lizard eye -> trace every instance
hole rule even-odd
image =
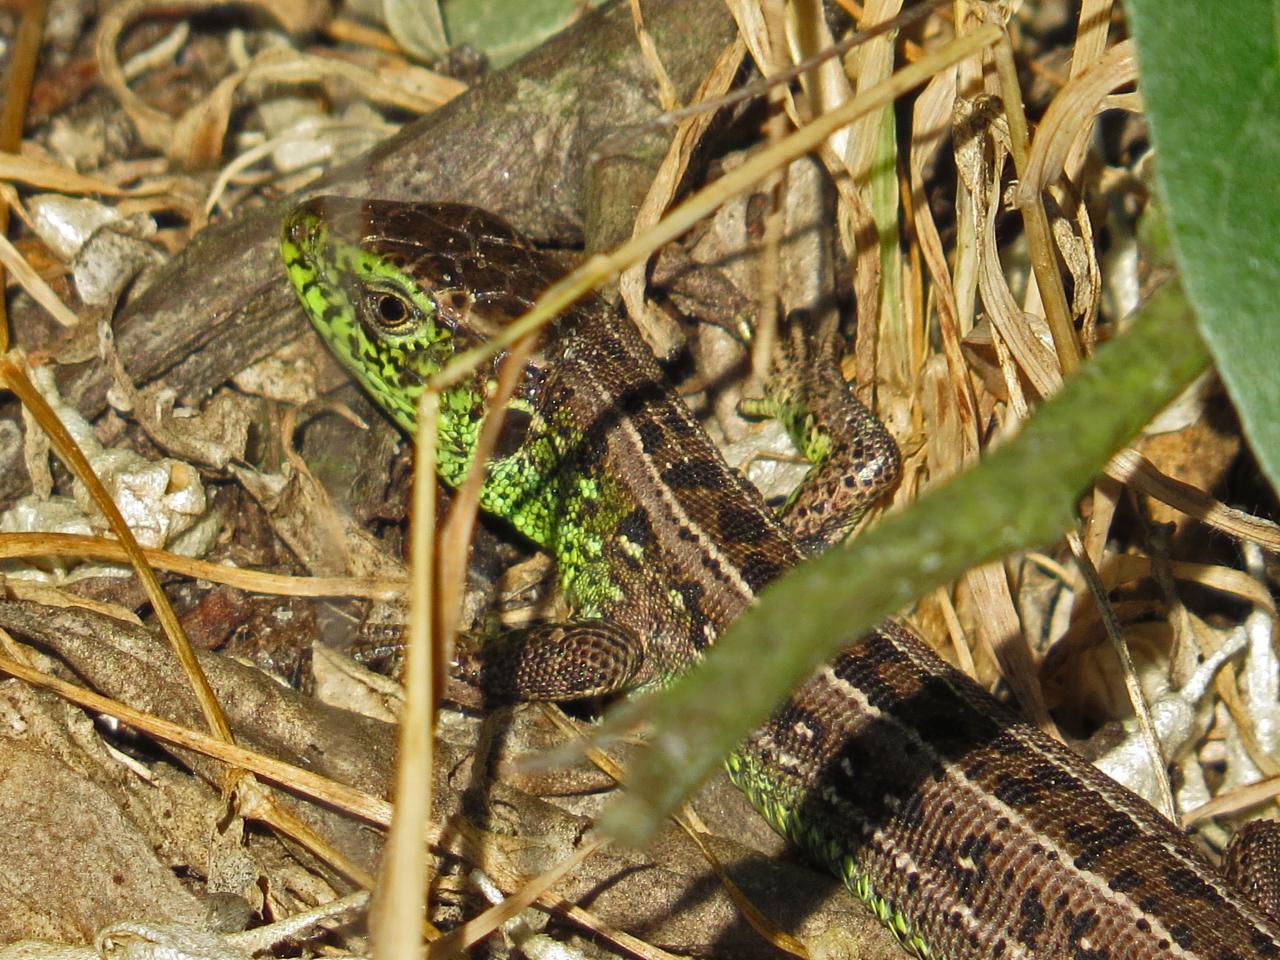
[[[395,333],[402,332],[416,320],[420,312],[414,304],[398,293],[383,290],[368,293],[365,304],[367,316],[377,328],[384,332]]]

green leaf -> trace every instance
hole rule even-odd
[[[1140,84],[1155,148],[1157,182],[1169,224],[1180,275],[1209,349],[1239,413],[1247,439],[1273,487],[1280,487],[1280,346],[1275,305],[1280,294],[1280,190],[1275,181],[1280,168],[1280,6],[1273,0],[1240,0],[1208,4],[1162,0],[1129,0],[1126,6],[1140,61]]]
[[[603,827],[623,842],[643,843],[660,821],[812,668],[929,589],[951,581],[971,566],[1054,540],[1071,524],[1076,500],[1109,457],[1207,367],[1208,356],[1196,332],[1180,289],[1171,281],[1141,308],[1128,332],[1100,350],[1056,396],[1040,407],[1018,436],[986,458],[980,466],[929,492],[908,510],[884,520],[847,549],[835,549],[776,580],[713,648],[705,663],[663,693],[626,706],[610,725],[649,719],[656,725],[652,744],[632,766],[629,791],[604,814]]]
[[[500,68],[539,45],[549,37],[564,29],[583,14],[584,5],[576,0],[448,0],[443,9],[451,43],[455,45],[467,44],[476,50],[485,53],[493,67]],[[597,6],[603,0],[589,0],[588,7]]]

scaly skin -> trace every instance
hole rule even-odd
[[[900,626],[886,624],[813,674],[728,760],[729,773],[770,823],[835,872],[918,955],[959,960],[1067,957],[1083,960],[1258,960],[1280,956],[1280,934],[1271,920],[1217,874],[1188,839],[1133,795],[1019,719]],[[848,515],[896,479],[897,453],[875,419],[846,398],[814,403],[808,391],[844,385],[820,362],[767,405],[800,434],[801,447],[825,455],[785,527],[723,461],[691,415],[672,393],[634,328],[594,297],[571,309],[545,332],[522,380],[483,488],[481,504],[552,554],[576,619],[530,628],[486,656],[483,684],[490,692],[533,699],[566,699],[662,683],[689,666],[768,581],[847,527]],[[449,357],[513,321],[557,274],[553,264],[495,218],[469,207],[320,199],[303,204],[285,223],[282,247],[289,276],[318,332],[388,414],[412,435],[415,404],[424,383]],[[440,476],[456,484],[469,468],[492,366],[443,396],[439,446]]]
[[[555,624],[513,637],[511,655],[521,661],[495,663],[487,688],[524,697],[573,697],[663,683],[690,664],[766,581],[801,558],[795,544],[749,486],[728,469],[685,407],[671,400],[663,375],[634,332],[596,298],[562,317],[546,334],[511,405],[481,496],[481,506],[551,553],[578,624],[568,633]],[[302,207],[287,223],[282,246],[289,275],[305,307],[340,360],[399,425],[412,435],[421,387],[455,351],[465,350],[524,312],[557,273],[553,263],[514,235],[506,225],[474,209],[445,205],[346,205],[330,200]],[[884,429],[853,402],[824,419],[794,416],[810,436],[837,434],[826,446],[854,447],[862,469],[819,478],[817,503],[801,502],[793,512],[810,539],[847,528],[859,508],[897,479],[896,449]],[[469,470],[485,396],[496,373],[493,365],[442,396],[438,449],[439,473],[455,486]],[[653,504],[644,492],[678,490],[665,504]],[[798,387],[770,407],[781,410],[802,389]],[[835,377],[834,363],[810,365]],[[702,558],[721,553],[713,569]],[[584,687],[582,677],[598,675],[598,682]]]

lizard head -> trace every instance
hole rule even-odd
[[[526,311],[532,299],[552,279],[538,274],[541,261],[503,220],[475,208],[452,204],[411,204],[319,196],[300,205],[284,220],[282,249],[287,275],[312,323],[340,362],[352,373],[381,408],[407,433],[415,433],[418,401],[427,383],[454,355],[480,343]],[[470,377],[441,396],[440,449],[445,458],[468,460],[498,358]],[[536,368],[525,375],[536,379]]]

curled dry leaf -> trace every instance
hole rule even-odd
[[[1126,40],[1117,44],[1095,65],[1066,84],[1053,100],[1038,128],[1029,153],[1026,170],[1017,187],[1014,200],[1019,205],[1036,196],[1063,172],[1064,164],[1075,143],[1091,134],[1094,119],[1107,97],[1119,88],[1136,80],[1137,68],[1131,41]]]
[[[153,14],[194,13],[220,8],[223,4],[181,0],[176,4],[157,5],[151,0],[130,0],[108,11],[98,30],[97,50],[103,82],[125,110],[145,144],[166,154],[174,163],[188,168],[206,167],[219,160],[237,92],[250,96],[263,89],[340,81],[370,101],[414,112],[429,112],[461,92],[464,85],[420,68],[406,67],[396,70],[368,67],[344,61],[310,55],[287,48],[270,48],[255,55],[247,65],[222,79],[208,96],[176,118],[148,105],[130,89],[116,51],[120,37],[131,23]],[[292,31],[312,26],[291,3],[262,0],[254,5]]]
[[[977,209],[975,222],[979,255],[978,285],[986,315],[998,333],[997,356],[1003,346],[1039,396],[1049,396],[1056,392],[1063,380],[1045,320],[1023,311],[1013,294],[1002,266],[995,228],[1000,203],[999,188],[1008,142],[1008,132],[991,99],[983,98],[975,101],[961,100],[956,102],[956,121],[955,146],[957,171],[973,196]],[[1020,394],[1016,375],[1006,368],[1004,374],[1012,398]]]

